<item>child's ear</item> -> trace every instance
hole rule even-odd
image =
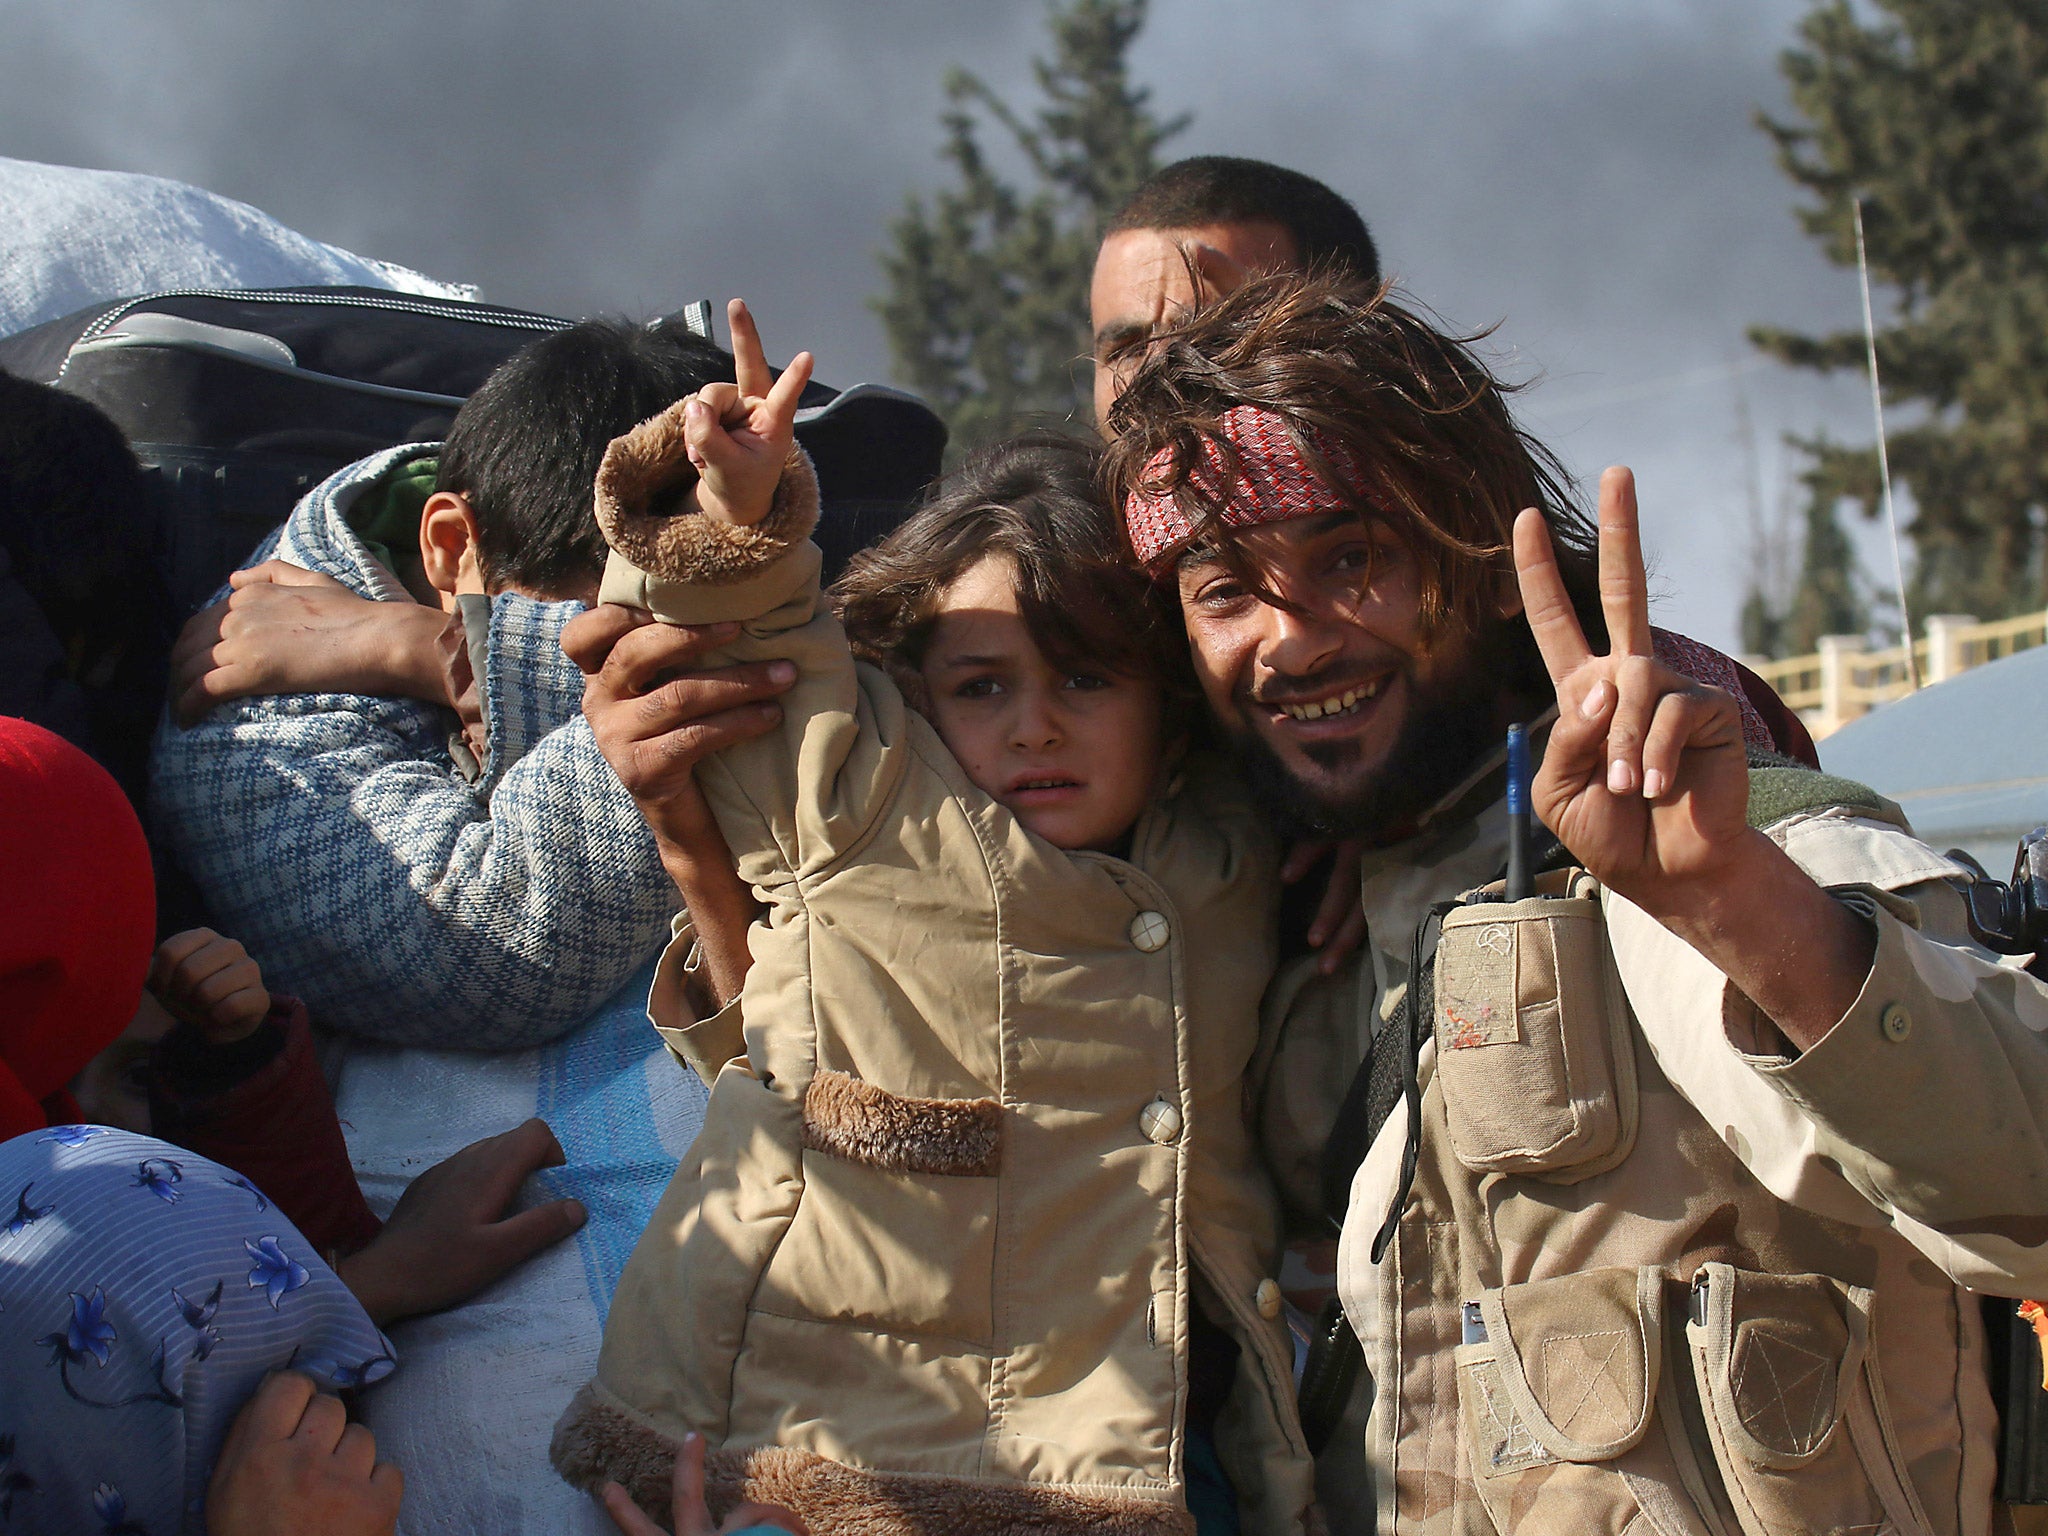
[[[420,556],[426,580],[442,595],[444,607],[456,595],[481,594],[486,591],[478,558],[475,516],[466,496],[460,493],[437,491],[426,500],[420,519]]]

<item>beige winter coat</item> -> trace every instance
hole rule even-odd
[[[1874,811],[1844,807],[1760,816],[1752,777],[1752,818],[1817,880],[1869,916],[1878,944],[1864,992],[1829,1035],[1804,1054],[1790,1053],[1752,1004],[1693,950],[1619,897],[1521,910],[1469,909],[1456,956],[1437,950],[1439,1029],[1423,1053],[1420,1162],[1384,1263],[1369,1250],[1398,1192],[1407,1116],[1398,1104],[1355,1179],[1336,1275],[1372,1379],[1318,1470],[1335,1526],[1401,1536],[1554,1536],[1591,1531],[1670,1536],[1771,1536],[1844,1531],[1983,1536],[1993,1525],[1994,1429],[1977,1292],[2037,1296],[2048,1276],[2048,989],[1970,943],[1953,883],[1965,873]],[[1410,936],[1430,903],[1486,883],[1504,861],[1505,818],[1497,800],[1369,859],[1363,899],[1373,934],[1365,963],[1337,984],[1301,976],[1275,984],[1273,1050],[1258,1087],[1263,1137],[1292,1207],[1312,1203],[1314,1165],[1351,1066],[1409,986]],[[1570,969],[1583,981],[1569,1072],[1554,1077],[1539,1058],[1556,1025],[1552,977]]]
[[[715,1509],[749,1497],[794,1506],[817,1532],[1187,1530],[1182,1439],[1189,1307],[1201,1305],[1241,1346],[1240,1367],[1217,1433],[1250,1532],[1296,1532],[1311,1518],[1311,1471],[1293,1412],[1290,1337],[1278,1317],[1276,1208],[1245,1129],[1240,1090],[1273,957],[1275,850],[1223,776],[1188,765],[1138,822],[1129,860],[1053,849],[977,789],[882,672],[852,663],[842,630],[820,603],[807,465],[760,528],[737,534],[695,517],[660,550],[612,530],[613,542],[694,580],[650,578],[615,554],[602,594],[679,622],[745,619],[724,661],[792,658],[800,670],[778,731],[702,765],[699,778],[745,878],[767,904],[741,1002],[745,1051],[718,1071],[703,1126],[620,1280],[596,1373],[558,1427],[553,1457],[573,1483],[614,1477],[648,1505],[665,1504],[670,1455],[686,1429],[707,1436]]]

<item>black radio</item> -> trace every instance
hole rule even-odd
[[[1983,1303],[1992,1391],[2000,1414],[1998,1497],[2011,1504],[2048,1504],[2048,1380],[2044,1380],[2044,1336],[2039,1330],[2040,1304],[1988,1296]],[[1980,877],[1964,891],[1971,934],[1986,947],[2000,954],[2032,956],[2025,968],[2038,977],[2048,980],[2048,825],[2030,831],[2018,845],[2012,880],[2004,885],[1990,878],[1968,855],[1952,854],[1975,869]]]

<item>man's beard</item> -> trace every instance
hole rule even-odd
[[[1355,839],[1372,846],[1386,846],[1411,835],[1419,818],[1460,781],[1497,744],[1497,710],[1503,694],[1514,691],[1521,669],[1505,625],[1481,637],[1456,674],[1435,681],[1427,697],[1408,674],[1409,713],[1383,764],[1342,793],[1333,795],[1294,776],[1262,733],[1234,722],[1228,736],[1255,800],[1286,836]],[[1335,773],[1356,762],[1360,749],[1355,741],[1304,745],[1300,750],[1316,767]]]

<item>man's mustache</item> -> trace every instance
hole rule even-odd
[[[1324,698],[1377,680],[1384,681],[1400,671],[1399,664],[1390,659],[1371,663],[1351,661],[1335,664],[1314,673],[1300,676],[1276,674],[1240,692],[1239,701],[1266,708]]]

